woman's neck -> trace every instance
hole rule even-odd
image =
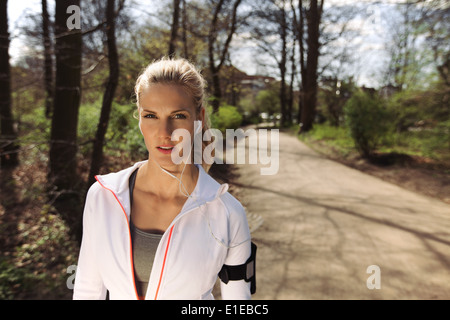
[[[161,198],[168,199],[187,196],[186,192],[190,195],[195,188],[199,174],[199,170],[193,163],[184,165],[184,163],[173,168],[163,168],[178,178],[177,179],[165,172],[163,170],[154,160],[150,159],[139,169],[136,181],[136,187],[146,192],[149,192]],[[179,180],[182,181],[181,187]]]

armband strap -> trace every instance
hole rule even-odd
[[[230,281],[244,280],[247,282],[251,282],[251,294],[254,294],[256,291],[256,273],[255,275],[256,267],[256,251],[257,247],[252,241],[251,246],[251,254],[249,258],[245,264],[239,265],[223,265],[223,266],[218,275],[222,282],[226,284]]]

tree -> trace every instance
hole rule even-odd
[[[298,4],[299,10],[299,14],[297,18],[297,16],[295,7],[292,0],[291,0],[290,4],[293,12],[293,23],[296,36],[299,47],[299,56],[300,74],[301,78],[299,94],[299,104],[297,117],[297,121],[300,125],[301,122],[303,106],[304,106],[304,85],[306,82],[305,52],[304,45],[304,13],[302,0],[299,0]]]
[[[18,164],[18,146],[16,143],[17,135],[14,129],[11,102],[11,74],[9,60],[9,37],[8,26],[7,5],[7,1],[0,1],[0,129],[0,167],[10,167]]]
[[[399,17],[388,24],[394,24],[391,30],[393,30],[390,36],[390,44],[388,47],[390,58],[387,75],[387,84],[392,86],[400,90],[406,89],[410,85],[416,81],[417,72],[418,68],[417,63],[417,52],[416,47],[417,33],[414,29],[414,20],[416,20],[418,16],[417,8],[411,2],[407,1],[406,3],[397,5],[399,12]]]
[[[306,132],[312,129],[313,123],[315,117],[317,101],[318,80],[318,63],[320,52],[320,26],[322,18],[324,0],[313,0],[309,1],[309,7],[305,7],[302,0],[298,0],[298,5],[299,9],[298,16],[295,12],[295,7],[291,1],[291,7],[294,12],[294,27],[296,30],[297,39],[299,46],[299,63],[300,67],[301,83],[299,101],[299,107],[298,122],[301,123],[300,132]]]
[[[41,4],[42,8],[42,32],[44,48],[44,79],[46,95],[45,106],[45,114],[47,118],[50,118],[52,110],[53,100],[53,67],[52,40],[50,34],[50,19],[49,14],[47,8],[47,0],[42,0]]]
[[[278,66],[280,70],[280,78],[281,76],[279,96],[281,110],[281,126],[285,126],[290,118],[287,114],[287,96],[286,77],[287,69],[286,65],[287,61],[287,46],[289,29],[286,11],[286,4],[285,0],[282,0],[278,5],[276,0],[272,2],[276,5],[276,13],[274,16],[278,25],[278,29],[280,36],[282,45],[280,58],[278,61]]]
[[[115,10],[115,0],[108,0],[107,4],[106,13],[107,22],[106,25],[107,47],[109,66],[109,76],[103,98],[102,108],[95,138],[91,162],[91,166],[88,180],[88,184],[91,185],[95,180],[95,175],[99,173],[103,157],[103,147],[110,116],[112,104],[119,77],[119,61],[116,43],[115,26],[115,19],[116,15]],[[122,3],[125,0],[121,0]]]
[[[301,112],[301,131],[306,132],[312,129],[314,119],[316,110],[317,98],[317,90],[318,86],[317,81],[317,72],[320,46],[319,39],[320,34],[319,31],[323,9],[324,0],[320,1],[320,3],[316,0],[311,0],[309,9],[305,11],[307,23],[307,45],[306,70],[304,73],[305,78],[302,79],[303,87],[303,104]],[[300,0],[300,10],[303,11],[302,1]]]
[[[182,35],[183,51],[183,55],[185,59],[189,59],[188,37],[187,32],[188,18],[186,0],[182,0],[183,5],[182,8]]]
[[[220,82],[220,78],[219,74],[221,69],[224,64],[228,54],[230,44],[236,31],[237,23],[237,10],[242,0],[236,0],[233,5],[231,12],[231,21],[227,30],[226,40],[220,49],[220,41],[218,44],[219,21],[219,17],[224,8],[226,0],[219,0],[217,4],[215,5],[208,36],[208,47],[209,67],[212,78],[213,92],[214,97],[212,103],[214,113],[218,111],[220,105],[220,101],[222,96]],[[219,57],[216,60],[216,46],[218,46]]]
[[[253,39],[257,41],[258,46],[261,51],[270,56],[276,63],[276,67],[280,77],[280,83],[278,95],[281,114],[281,125],[285,126],[289,124],[292,118],[290,114],[292,111],[290,107],[291,103],[290,88],[288,93],[287,80],[288,71],[287,64],[289,47],[293,41],[291,31],[291,18],[287,9],[287,4],[286,0],[267,0],[269,1],[255,3],[254,16],[256,18],[253,22],[253,30],[252,28]]]
[[[68,7],[73,5],[79,8],[81,0],[57,0],[55,10],[55,38],[56,72],[54,106],[52,118],[51,130],[48,179],[53,188],[55,204],[62,204],[66,207],[60,211],[63,218],[72,226],[78,221],[78,217],[72,214],[79,202],[78,195],[76,191],[80,181],[77,172],[77,129],[81,90],[81,50],[82,46],[81,29],[75,28],[69,30],[67,23],[72,14],[67,12]]]
[[[175,54],[176,46],[176,42],[178,30],[179,22],[180,4],[180,0],[173,0],[173,7],[174,5],[173,12],[172,25],[171,30],[171,34],[169,46],[169,50],[168,55],[170,56],[174,56]]]

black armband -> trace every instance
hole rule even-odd
[[[245,264],[232,266],[228,265],[223,265],[223,266],[218,275],[222,282],[226,284],[230,281],[244,280],[247,282],[251,282],[251,294],[254,294],[256,291],[256,254],[257,247],[252,241],[251,246],[251,254],[249,258]]]

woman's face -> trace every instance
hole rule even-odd
[[[140,98],[140,116],[139,123],[150,158],[158,162],[160,166],[168,168],[175,165],[172,160],[171,155],[173,149],[182,139],[178,141],[171,141],[171,137],[174,130],[179,129],[184,129],[190,132],[191,142],[194,129],[194,120],[203,120],[204,114],[204,108],[198,115],[193,100],[183,87],[176,85],[158,84],[152,85],[143,92]]]

